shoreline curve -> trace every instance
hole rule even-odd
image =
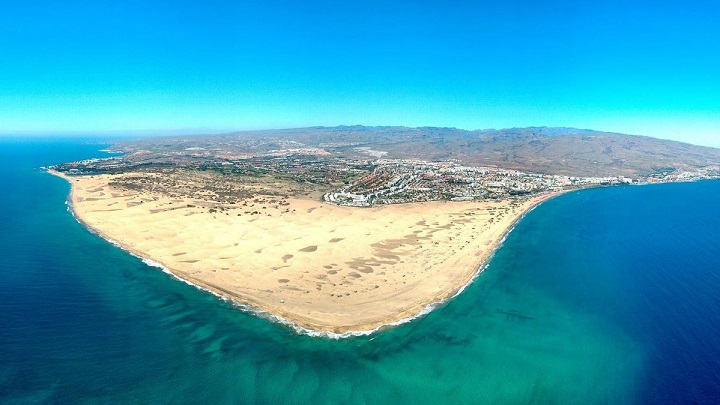
[[[543,202],[572,190],[562,190],[541,195],[527,207],[502,231],[497,239],[486,244],[493,247],[478,260],[473,268],[450,292],[430,299],[402,313],[399,319],[380,321],[373,325],[363,325],[357,330],[338,332],[313,327],[312,322],[306,322],[301,318],[264,308],[262,304],[250,297],[242,296],[216,285],[202,281],[183,272],[175,270],[163,263],[147,256],[138,250],[111,237],[98,228],[91,225],[77,212],[75,205],[76,189],[71,177],[48,168],[47,173],[66,180],[71,186],[66,201],[67,209],[76,221],[88,230],[113,245],[142,260],[146,265],[158,268],[165,273],[178,280],[210,294],[228,303],[244,312],[283,326],[301,335],[333,339],[341,339],[369,335],[405,324],[421,318],[447,303],[464,292],[468,287],[474,283],[490,264],[491,259],[520,221]]]

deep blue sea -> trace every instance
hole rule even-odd
[[[367,337],[333,340],[298,335],[284,327],[249,314],[175,279],[100,239],[77,223],[64,206],[70,185],[38,169],[43,165],[101,156],[102,144],[76,138],[0,139],[0,403],[29,404],[158,403],[162,404],[325,403],[392,403],[396,404],[481,403],[561,403],[606,404],[637,403],[718,403],[720,399],[720,181],[594,189],[565,194],[539,206],[519,223],[481,276],[463,294],[420,320]]]

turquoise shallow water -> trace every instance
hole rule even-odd
[[[720,225],[720,182],[709,182],[586,190],[561,196],[536,208],[511,233],[486,270],[463,294],[420,320],[370,336],[335,341],[298,335],[286,328],[242,312],[147,265],[88,232],[74,220],[63,205],[70,186],[38,169],[42,165],[102,155],[100,145],[70,140],[5,140],[0,140],[0,181],[5,191],[0,210],[0,403],[390,403],[560,403],[711,402],[720,395],[720,354],[715,341],[720,332],[720,243],[716,235]]]

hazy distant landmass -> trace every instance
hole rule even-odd
[[[720,164],[720,149],[649,137],[595,131],[584,129],[540,127],[480,130],[470,131],[453,128],[424,127],[420,128],[395,127],[340,126],[239,132],[213,135],[152,138],[118,144],[119,149],[129,153],[144,150],[174,153],[192,148],[204,148],[209,154],[266,152],[293,148],[319,148],[336,157],[359,158],[419,159],[433,161],[456,160],[467,166],[483,166],[490,165],[530,172],[574,176],[625,176],[640,178],[670,171],[692,171]]]
[[[243,132],[224,134],[139,139],[115,144],[111,151],[124,152],[108,158],[64,163],[51,169],[72,183],[72,208],[79,219],[100,234],[140,256],[158,262],[180,278],[239,303],[290,322],[299,330],[336,334],[363,333],[420,316],[463,289],[481,269],[516,221],[538,204],[561,193],[586,187],[720,178],[720,150],[645,137],[563,128],[534,128],[470,131],[448,128],[422,128],[343,126]]]

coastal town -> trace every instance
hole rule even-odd
[[[56,165],[51,168],[69,175],[95,174],[192,172],[203,174],[207,181],[198,183],[194,189],[216,189],[213,195],[221,200],[234,201],[245,196],[252,196],[252,188],[237,187],[243,184],[275,183],[274,189],[268,188],[261,194],[285,196],[314,196],[329,204],[356,207],[434,201],[466,201],[497,200],[579,188],[664,182],[693,181],[720,177],[720,166],[711,166],[693,171],[679,171],[671,168],[658,170],[642,178],[619,176],[589,177],[534,173],[492,166],[467,166],[456,160],[440,161],[429,161],[417,159],[387,159],[377,152],[373,159],[337,157],[320,148],[305,148],[289,143],[285,149],[237,153],[210,151],[204,148],[189,148],[173,153],[151,153],[145,152],[72,162]],[[142,181],[153,178],[161,182],[157,176],[145,176]],[[173,193],[171,183],[166,192]]]
[[[379,204],[407,203],[444,200],[457,201],[465,201],[508,198],[589,186],[606,185],[633,184],[634,180],[623,176],[617,177],[576,177],[528,173],[494,167],[470,167],[451,162],[430,162],[418,160],[396,160],[378,159],[372,171],[336,192],[325,193],[323,201],[334,204],[352,206],[368,206]]]

